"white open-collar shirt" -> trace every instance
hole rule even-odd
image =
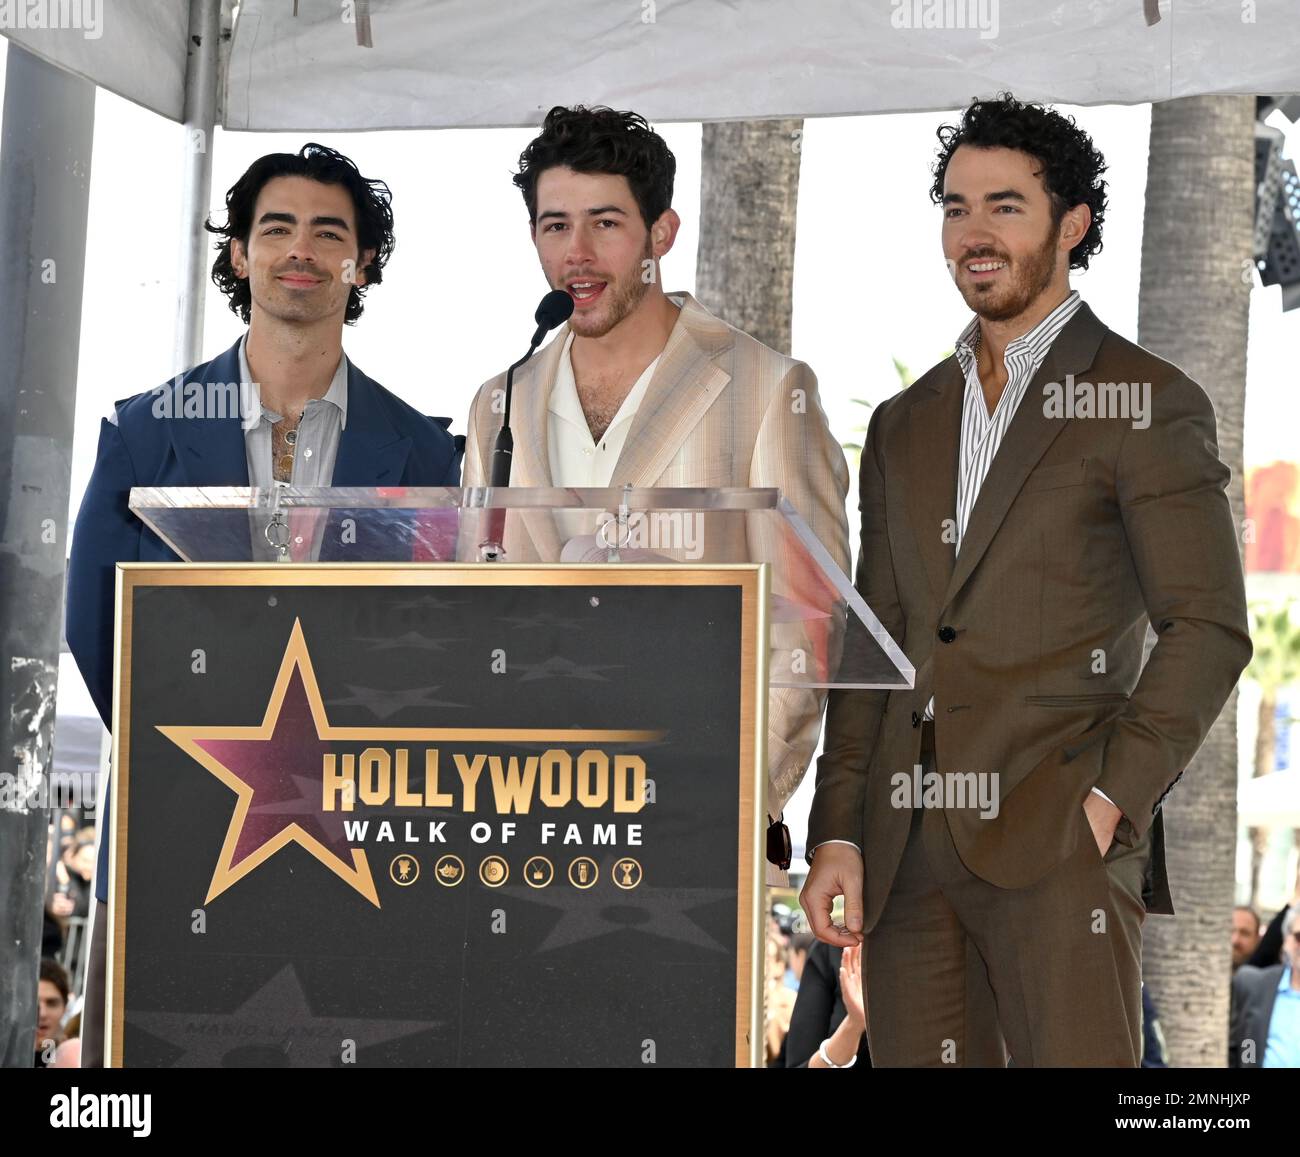
[[[598,442],[593,437],[579,398],[571,357],[574,334],[571,330],[566,338],[548,403],[548,453],[552,484],[558,488],[604,488],[610,485],[613,473],[640,405],[646,393],[662,353],[645,368],[625,398],[612,421]],[[594,533],[596,512],[563,512],[556,515],[556,522],[562,538]]]

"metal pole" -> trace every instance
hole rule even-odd
[[[204,324],[204,305],[208,271],[208,235],[203,228],[211,194],[213,133],[217,111],[221,0],[189,0],[182,183],[182,229],[173,361],[175,372],[183,372],[201,360]]]
[[[69,533],[68,512],[95,99],[94,86],[43,61],[9,41],[0,154],[0,332],[0,753],[0,979],[0,1065],[26,1067],[33,1065],[37,990],[51,800],[48,793],[54,725],[66,553]]]

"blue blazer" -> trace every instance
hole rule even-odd
[[[179,562],[177,555],[127,508],[132,486],[249,486],[244,431],[237,413],[225,418],[184,418],[181,393],[186,383],[240,382],[238,342],[216,358],[192,369],[180,380],[116,403],[117,423],[102,421],[96,464],[76,521],[68,567],[65,635],[104,724],[111,729],[113,670],[115,564],[128,561]],[[332,480],[335,486],[458,486],[465,439],[449,434],[450,419],[427,418],[348,362],[348,415],[340,439]],[[171,408],[158,406],[162,391],[172,390]],[[175,416],[155,417],[155,409]],[[359,550],[352,557],[367,557]]]
[[[115,404],[117,423],[102,421],[96,464],[76,521],[68,567],[65,636],[106,728],[112,725],[115,564],[126,561],[173,562],[180,558],[128,509],[129,491],[134,486],[249,486],[244,432],[238,413],[224,418],[156,417],[155,410],[182,416],[182,391],[188,382],[240,382],[238,342],[218,357],[189,371],[182,379]],[[348,362],[348,417],[340,439],[332,480],[335,486],[458,486],[465,438],[449,434],[450,420],[423,416]],[[95,880],[96,899],[108,902],[110,796],[104,792],[105,815]],[[171,389],[171,408],[156,406],[162,393]]]

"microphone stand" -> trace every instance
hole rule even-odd
[[[510,412],[515,371],[532,357],[546,331],[541,326],[526,354],[508,368],[506,378],[503,423],[495,441],[490,470],[489,491],[509,487],[513,456],[513,437],[510,425]],[[486,511],[486,525],[484,537],[479,546],[480,562],[500,562],[506,554],[502,546],[506,511],[503,507]]]
[[[544,297],[535,314],[537,327],[526,354],[508,368],[506,376],[503,423],[495,441],[489,479],[489,491],[509,487],[513,455],[513,437],[510,427],[510,418],[514,373],[531,358],[549,331],[567,320],[573,311],[572,297],[562,290],[553,290]],[[479,544],[480,562],[500,562],[505,556],[503,546],[506,512],[503,507],[486,510],[484,537]]]

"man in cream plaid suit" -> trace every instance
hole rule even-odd
[[[571,293],[574,315],[554,339],[515,375],[511,425],[515,440],[511,484],[517,487],[779,487],[843,571],[850,565],[845,507],[848,474],[843,452],[830,433],[811,370],[715,318],[687,293],[666,294],[660,286],[659,261],[672,247],[681,221],[671,207],[675,160],[663,140],[635,113],[556,107],[522,155],[516,184],[524,194],[535,244],[548,284]],[[770,700],[768,814],[776,818],[800,782],[816,747],[824,696],[813,690],[774,690]],[[501,375],[482,386],[470,410],[463,485],[487,485],[506,379]],[[566,515],[533,517],[512,523],[504,545],[510,562],[558,557],[566,540],[595,528]],[[784,875],[769,867],[768,882],[784,882]],[[749,556],[773,557],[751,543]]]

